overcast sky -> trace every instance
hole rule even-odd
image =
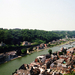
[[[51,30],[75,30],[75,0],[0,0],[0,28],[6,28],[11,29],[15,28],[26,29],[37,29],[50,31]]]

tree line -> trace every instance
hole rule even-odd
[[[36,44],[47,43],[54,40],[65,38],[66,35],[71,38],[74,37],[75,37],[75,31],[50,31],[38,30],[34,29],[36,30],[28,29],[6,29],[0,28],[0,42],[2,42],[6,44],[6,46],[1,47],[0,45],[0,53],[3,52],[5,52],[17,49],[22,47],[21,43],[24,41],[27,41],[33,43],[35,42]]]
[[[0,42],[3,42],[8,45],[16,45],[16,44],[20,45],[20,43],[24,41],[35,42],[40,42],[38,41],[48,43],[50,41],[62,38],[65,38],[66,33],[68,37],[75,37],[75,31],[50,31],[38,30],[34,29],[36,30],[28,29],[8,29],[10,30],[6,29],[0,28]]]

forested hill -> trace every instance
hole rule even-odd
[[[26,29],[8,29],[10,30],[6,29],[0,28],[0,42],[4,42],[6,44],[12,44],[10,45],[15,44],[13,45],[19,44],[20,46],[20,43],[24,41],[33,42],[42,42],[46,43],[51,41],[54,40],[58,39],[63,38],[67,35],[68,37],[72,37],[75,36],[75,31],[50,31],[38,30],[35,29],[35,30],[30,29],[32,30]]]

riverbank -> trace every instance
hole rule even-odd
[[[25,54],[21,55],[9,60],[10,61],[13,60],[20,58],[24,56],[29,55],[35,52],[38,52],[49,49],[55,46],[65,45],[71,43],[73,43],[75,40],[71,41],[67,41],[58,45],[55,45],[55,44],[52,46],[43,48],[43,49],[36,50],[32,51],[27,54]],[[9,61],[7,61],[6,61],[0,64],[6,63]]]
[[[47,47],[43,49],[39,49],[37,52],[41,51],[52,48],[53,47],[57,46],[70,44],[74,42],[75,42],[75,40],[71,41],[69,41],[62,43],[58,45],[54,45],[49,47]]]

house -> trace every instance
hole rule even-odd
[[[44,44],[45,47],[47,47],[47,44]]]
[[[55,61],[50,65],[50,69],[61,70],[66,69],[67,65],[66,67],[66,64],[62,64],[64,60],[65,59],[60,59]]]
[[[36,49],[39,50],[40,48],[40,46],[37,46]]]
[[[6,54],[2,53],[0,55],[0,62],[4,61],[5,57],[5,55]]]
[[[30,75],[30,71],[29,70],[25,70],[21,69],[19,70],[17,70],[15,74],[14,72],[14,75]]]
[[[6,52],[6,55],[16,55],[16,51],[9,51],[11,52]]]
[[[33,50],[36,50],[37,48],[38,47],[33,47]]]
[[[37,57],[38,61],[44,63],[46,59],[46,56],[41,56],[43,55]]]
[[[75,72],[75,68],[74,68],[71,70]]]
[[[9,51],[11,52],[6,52],[6,58],[7,56],[9,61],[11,59],[15,57],[16,57],[16,51]]]
[[[40,49],[43,49],[44,48],[44,44],[40,44]]]
[[[1,41],[0,46],[5,46],[6,44],[2,42]]]
[[[51,62],[50,58],[48,59],[46,59],[45,62],[45,68],[47,68],[45,69],[50,68]]]
[[[75,53],[72,57],[72,59],[74,59],[75,61]]]
[[[60,59],[64,59],[66,62],[68,58],[68,56],[64,55],[60,55],[59,58]]]
[[[58,59],[57,55],[55,55],[51,54],[51,59],[53,60],[57,60]]]
[[[75,48],[71,48],[67,50],[67,55],[69,55],[69,53],[73,53],[74,49]]]
[[[70,69],[66,69],[66,73],[70,73]]]
[[[28,46],[26,45],[30,45],[32,44],[27,41],[25,41],[21,44],[24,46],[24,45]]]
[[[29,50],[27,48],[27,54],[30,54]]]
[[[51,42],[47,43],[50,44],[51,44]]]
[[[52,42],[54,45],[56,41],[54,40]]]
[[[30,63],[29,67],[33,67],[33,69],[37,68],[41,65],[40,64],[39,62],[33,62],[31,63]]]

